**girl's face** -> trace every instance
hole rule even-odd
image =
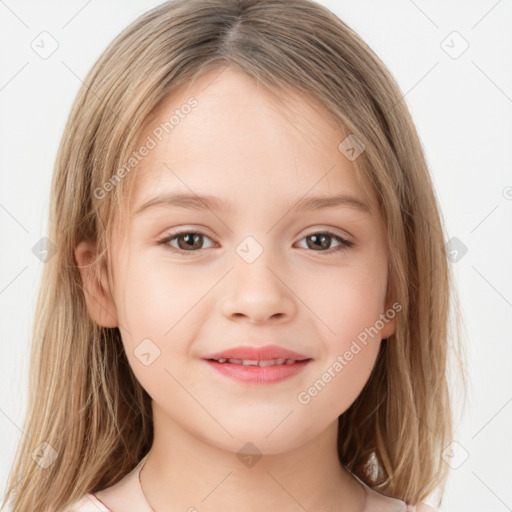
[[[263,453],[281,453],[301,445],[336,424],[337,417],[353,403],[370,376],[382,339],[393,333],[395,322],[386,303],[387,261],[384,229],[381,218],[367,202],[355,179],[353,164],[337,146],[347,137],[333,126],[319,104],[292,94],[286,99],[294,109],[284,109],[275,98],[244,75],[228,69],[202,77],[189,91],[181,89],[163,104],[140,139],[140,161],[134,170],[136,183],[127,238],[122,238],[120,228],[111,244],[114,286],[112,303],[103,302],[105,310],[112,307],[128,358],[136,377],[152,398],[155,428],[161,432],[173,425],[215,446],[236,452],[249,441]],[[272,382],[247,382],[221,373],[204,356],[240,346],[260,347],[271,344],[299,353],[310,359],[297,374]],[[177,193],[190,199],[172,200]]]

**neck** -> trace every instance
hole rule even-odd
[[[283,512],[314,510],[320,512],[351,512],[363,510],[366,497],[365,489],[339,462],[336,449],[337,435],[337,422],[316,437],[297,448],[280,453],[249,455],[250,447],[243,442],[234,443],[246,448],[232,451],[215,446],[192,435],[167,418],[160,422],[158,413],[154,417],[154,441],[140,476],[143,491],[150,507],[156,512],[169,512],[177,510],[190,510],[235,512],[241,509],[247,512],[260,512],[270,510],[279,510]]]

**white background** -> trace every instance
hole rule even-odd
[[[464,342],[468,352],[470,384],[468,408],[458,425],[450,479],[440,510],[457,512],[512,511],[512,371],[512,115],[512,0],[452,1],[400,0],[384,1],[321,1],[363,37],[389,68],[404,93],[425,149],[446,226],[447,240],[456,236],[469,250],[457,263],[450,263],[455,270],[465,322]],[[161,2],[148,0],[47,2],[0,0],[0,236],[0,310],[1,326],[0,393],[0,489],[2,495],[15,448],[23,435],[21,428],[26,405],[29,349],[38,282],[43,265],[31,249],[46,232],[50,183],[57,149],[71,105],[84,77],[109,42],[136,17]],[[47,59],[40,58],[30,45],[45,30],[58,42],[58,49]],[[463,49],[463,40],[452,32],[457,31],[470,45],[458,58],[451,58]]]

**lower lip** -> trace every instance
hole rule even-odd
[[[292,364],[284,365],[276,365],[263,367],[251,365],[246,366],[241,364],[224,363],[220,363],[210,360],[205,361],[218,372],[224,375],[246,383],[266,384],[279,382],[296,375],[303,371],[306,366],[311,360],[310,360],[299,361]]]

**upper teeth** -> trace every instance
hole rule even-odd
[[[295,364],[296,360],[280,358],[276,359],[264,360],[251,360],[245,359],[243,360],[241,359],[222,358],[217,360],[217,362],[222,363],[228,362],[233,364],[237,364],[259,366],[267,366],[289,364]]]

